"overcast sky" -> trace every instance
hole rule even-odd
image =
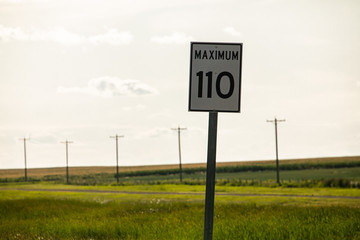
[[[69,166],[115,165],[115,140],[108,137],[117,134],[126,136],[119,140],[119,165],[178,164],[177,132],[170,129],[179,126],[188,128],[181,134],[183,163],[206,162],[208,112],[188,112],[190,41],[243,43],[241,113],[219,113],[217,155],[217,162],[275,159],[275,136],[274,125],[265,121],[276,117],[287,121],[279,124],[279,159],[295,158],[360,155],[360,0],[254,0],[250,1],[236,0],[142,0],[0,0],[0,168],[24,168],[23,142],[19,138],[30,137],[27,146],[28,168],[65,166],[65,145],[60,143],[67,139],[74,142],[69,147]]]

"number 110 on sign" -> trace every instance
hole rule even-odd
[[[240,112],[240,100],[241,78],[242,44],[214,43],[200,43],[193,42],[191,45],[190,83],[189,98],[189,111],[206,111],[229,112]]]
[[[222,72],[217,76],[215,85],[216,87],[216,92],[218,96],[224,99],[231,97],[234,91],[234,79],[233,75],[229,72]],[[213,83],[212,85],[213,72],[208,72],[206,73],[207,81],[207,98],[212,98],[212,89]],[[203,97],[203,71],[200,71],[195,75],[199,77],[198,78],[199,83],[198,86],[198,97],[201,98]],[[223,77],[227,77],[229,81],[229,87],[227,92],[223,93],[221,89],[221,80],[222,82]]]

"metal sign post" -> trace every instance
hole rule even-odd
[[[214,206],[215,184],[215,180],[216,158],[216,153],[217,131],[217,126],[218,112],[209,112],[209,118],[208,141],[207,165],[206,186],[205,210],[204,236],[204,240],[212,239],[213,231],[213,224]]]
[[[191,42],[190,82],[189,93],[189,111],[208,111],[209,113],[207,166],[206,185],[205,212],[204,231],[204,240],[211,240],[213,235],[213,224],[214,206],[215,184],[216,154],[218,112],[240,112],[241,75],[242,55],[242,43],[215,43]]]

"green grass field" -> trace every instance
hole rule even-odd
[[[204,216],[204,195],[178,194],[160,194],[155,192],[163,192],[172,193],[183,192],[196,193],[205,191],[203,186],[169,185],[105,186],[95,187],[43,184],[0,184],[0,239],[202,239]],[[214,239],[350,239],[360,239],[360,199],[346,198],[317,198],[312,196],[355,196],[360,197],[360,191],[356,189],[338,189],[326,188],[301,189],[250,187],[237,187],[221,186],[216,188],[217,193],[239,193],[254,194],[250,196],[219,195],[215,198],[214,221]],[[95,190],[138,191],[137,194],[100,192],[76,192],[76,190]],[[49,191],[49,189],[68,189],[74,192],[63,192]],[[288,195],[290,196],[258,196],[255,194],[271,194]],[[294,197],[289,195],[305,195],[304,197]],[[138,192],[153,192],[152,194],[144,194]],[[33,191],[24,191],[18,189],[28,189]]]
[[[310,181],[311,185],[326,185],[326,180],[332,180],[341,179],[346,181],[345,186],[334,185],[340,187],[360,187],[360,167],[349,167],[347,168],[325,168],[315,169],[293,170],[284,170],[280,171],[280,179],[283,184],[287,184],[291,183],[292,186],[299,186],[304,187]],[[216,178],[219,185],[227,184],[232,185],[271,185],[275,184],[276,175],[276,171],[269,170],[263,171],[222,172],[216,174]],[[149,183],[156,184],[179,183],[179,173],[157,174],[156,172],[151,174],[141,175],[142,171],[138,176],[135,171],[132,176],[120,176],[120,184],[145,184]],[[69,183],[77,185],[107,185],[116,183],[115,175],[110,173],[104,173],[77,175],[71,175],[70,171]],[[206,171],[195,171],[190,173],[183,173],[183,179],[185,184],[197,184],[204,185],[206,178]],[[66,175],[46,175],[42,177],[29,177],[30,181],[44,181],[56,183],[66,183]],[[20,182],[25,180],[23,178],[11,179],[5,178],[0,178],[0,182]]]
[[[324,169],[316,169],[294,170],[284,170],[280,172],[281,180],[287,181],[291,180],[295,181],[300,180],[324,179],[333,178],[337,178],[360,179],[360,167],[354,167],[352,168],[346,168]],[[240,172],[218,173],[216,175],[217,180],[226,179],[233,180],[231,179],[254,180],[265,180],[276,179],[276,171],[265,170],[267,171],[255,171]],[[134,181],[146,181],[167,180],[172,179],[176,180],[179,179],[179,174],[174,174],[172,175],[160,175],[138,176],[123,178],[120,179],[125,182]],[[193,179],[206,180],[206,172],[197,172],[193,174],[183,174],[183,179]]]
[[[0,239],[170,239],[202,239],[205,207],[205,172],[203,166],[184,168],[183,183],[179,183],[179,173],[176,168],[168,169],[164,166],[158,168],[132,168],[129,172],[123,171],[118,185],[112,168],[82,168],[70,169],[70,185],[65,184],[65,176],[60,169],[38,169],[30,174],[30,181],[25,183],[19,170],[0,170]],[[359,156],[343,159],[317,159],[283,162],[280,173],[281,185],[275,183],[276,173],[273,166],[266,162],[223,166],[218,168],[215,199],[213,239],[302,239],[360,239],[360,165]]]

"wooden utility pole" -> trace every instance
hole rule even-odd
[[[66,181],[68,185],[69,183],[69,178],[68,163],[68,144],[74,143],[71,141],[66,140],[65,142],[60,142],[63,143],[66,145]]]
[[[115,138],[116,140],[116,171],[117,183],[119,183],[119,174],[118,159],[118,138],[121,138],[125,136],[121,135],[121,136],[116,134],[115,136],[110,136],[110,138]]]
[[[26,141],[31,139],[29,138],[21,138],[20,140],[24,142],[24,152],[25,168],[25,182],[27,182],[27,162],[26,147]]]
[[[277,127],[277,123],[279,122],[283,122],[287,121],[285,119],[279,120],[275,117],[274,120],[267,120],[267,122],[275,123],[275,135],[276,151],[276,161],[277,177],[277,184],[280,184],[279,169],[278,151],[278,140]]]
[[[181,128],[179,125],[178,128],[171,128],[171,130],[176,130],[178,133],[178,140],[179,156],[179,164],[180,178],[180,182],[182,182],[182,170],[181,155],[181,137],[180,137],[182,129],[183,130],[187,130],[187,128]]]

